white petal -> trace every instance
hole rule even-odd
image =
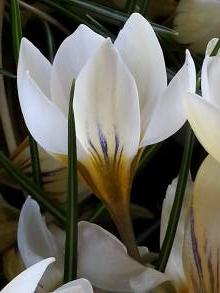
[[[220,124],[220,107],[211,104],[203,98],[197,95],[187,94],[185,100],[187,116],[190,124],[198,139],[208,153],[210,153],[215,159],[220,161],[220,134],[219,130]]]
[[[58,247],[56,240],[47,227],[40,213],[40,210],[37,202],[29,198],[28,198],[22,208],[19,220],[17,237],[19,250],[23,261],[26,267],[28,267],[47,257],[53,256],[56,258],[56,262],[48,271],[44,277],[41,282],[42,286],[48,289],[54,288],[56,285],[62,281],[63,273],[63,253],[64,247]]]
[[[220,69],[220,58],[219,56],[213,57],[206,56],[203,63],[201,76],[201,80],[202,96],[211,103],[215,104],[219,106],[220,106],[220,99],[219,95],[220,87],[219,79]]]
[[[78,139],[86,150],[91,152],[91,144],[102,157],[114,157],[115,153],[123,148],[123,154],[126,154],[128,159],[133,158],[136,154],[138,149],[140,133],[140,116],[137,89],[133,78],[127,69],[116,50],[114,48],[110,40],[107,39],[95,55],[81,71],[76,82],[74,100],[74,109],[76,125],[76,134]]]
[[[52,98],[62,110],[66,115],[68,112],[68,108],[70,92],[73,79],[76,79],[80,71],[87,62],[90,57],[94,55],[94,54],[101,45],[104,40],[102,36],[92,31],[91,29],[84,25],[80,25],[75,32],[65,39],[58,50],[55,57],[53,64],[51,78],[51,92]]]
[[[96,287],[107,291],[126,292],[133,292],[133,284],[131,288],[130,281],[135,282],[136,278],[140,277],[145,272],[149,278],[152,276],[152,270],[145,267],[128,256],[126,249],[122,243],[113,235],[97,225],[86,222],[80,222],[79,225],[79,244],[78,242],[79,275],[88,279]],[[154,282],[153,280],[147,284],[145,290],[151,289]],[[162,282],[168,279],[163,276],[159,282]],[[161,276],[160,272],[157,276]]]
[[[185,277],[183,266],[183,262],[182,258],[183,248],[184,235],[186,223],[186,217],[188,214],[189,207],[189,203],[191,198],[192,188],[192,181],[189,175],[184,198],[183,205],[175,237],[173,245],[169,259],[166,268],[166,273],[171,279],[176,281],[176,282],[180,281],[184,281]],[[161,247],[164,239],[170,215],[174,200],[177,184],[178,178],[173,180],[171,185],[169,185],[166,194],[166,196],[163,202],[162,212],[161,219],[160,242]]]
[[[51,263],[55,261],[55,259],[53,258],[49,258],[41,261],[30,267],[24,271],[12,280],[7,286],[3,288],[2,293],[13,293],[17,292],[28,293],[34,293],[39,281],[47,268]]]
[[[132,278],[130,281],[130,283],[132,290],[131,292],[138,293],[143,293],[150,292],[152,291],[147,291],[153,289],[161,285],[165,282],[169,280],[168,279],[166,275],[160,272],[150,268],[149,267],[146,271],[136,277]]]
[[[18,91],[20,92],[26,73],[26,71],[29,71],[34,81],[44,94],[50,98],[50,89],[49,82],[51,73],[51,69],[52,67],[50,63],[41,53],[30,41],[25,38],[22,38],[20,48],[18,65],[17,76]]]
[[[68,283],[64,285],[53,292],[68,293],[93,293],[93,290],[91,285],[89,281],[81,278],[81,279],[76,280]]]
[[[219,196],[220,188],[220,182],[219,178],[220,174],[220,163],[214,159],[209,154],[203,162],[197,174],[194,186],[192,199],[190,205],[190,212],[188,218],[188,224],[185,232],[183,262],[187,280],[188,292],[214,292],[219,290],[219,279],[220,275],[219,266],[219,255],[220,239],[219,235],[220,209],[220,200]]]
[[[171,81],[168,86],[164,93],[159,100],[147,129],[147,131],[141,143],[141,146],[145,146],[151,144],[157,143],[164,140],[172,135],[182,127],[186,120],[186,116],[185,111],[183,104],[183,99],[184,95],[188,92],[195,93],[196,83],[196,72],[194,63],[189,51],[186,51],[186,58],[185,63],[182,67],[177,73]]]
[[[124,61],[128,66],[128,67],[135,79],[137,85],[140,103],[141,117],[141,139],[144,136],[153,111],[158,99],[165,89],[167,84],[166,70],[162,50],[153,29],[146,19],[136,12],[129,17],[124,27],[120,32],[115,42],[115,45],[118,49]]]
[[[33,80],[27,71],[22,80],[20,86],[18,89],[20,103],[22,112],[27,126],[30,132],[34,138],[43,148],[49,152],[60,154],[67,154],[67,132],[67,120],[63,114],[54,103],[47,98]]]

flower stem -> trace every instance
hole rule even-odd
[[[124,207],[124,205],[118,205],[120,206],[113,211],[115,212],[110,211],[114,222],[120,235],[122,241],[126,247],[129,255],[133,258],[139,262],[141,262],[141,258],[137,247],[132,223],[131,219],[129,206]]]

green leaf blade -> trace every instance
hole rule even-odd
[[[70,96],[69,108],[68,129],[68,186],[67,209],[66,234],[65,256],[64,275],[64,282],[66,283],[76,279],[77,277],[77,265],[78,231],[78,191],[77,168],[77,155],[76,140],[75,123],[73,109],[73,103],[74,89],[75,85],[73,80]]]

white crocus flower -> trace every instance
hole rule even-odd
[[[129,257],[125,246],[113,235],[97,225],[86,222],[79,222],[78,229],[78,276],[88,279],[94,287],[104,290],[104,292],[112,291],[113,292],[145,292],[166,281],[168,277],[158,272],[150,267],[146,267]],[[38,203],[30,198],[26,200],[21,212],[18,228],[18,245],[20,253],[26,267],[28,267],[41,260],[47,257],[54,256],[57,260],[47,271],[44,277],[40,282],[40,286],[47,290],[53,290],[63,281],[64,249],[65,235],[63,231],[56,227],[52,230],[48,229],[41,215]],[[142,248],[141,250],[146,254],[146,249]],[[140,286],[144,289],[141,291],[139,290]]]
[[[210,54],[215,46],[218,39],[214,39],[208,44],[206,55],[203,63],[201,75],[201,92],[202,97],[198,95],[194,94],[189,94],[185,96],[186,107],[187,117],[191,126],[197,137],[203,146],[216,160],[220,161],[220,134],[219,130],[220,124],[220,104],[219,93],[220,85],[219,81],[220,67],[220,57],[218,53],[217,56],[210,57]]]
[[[220,10],[220,0],[181,0],[178,5],[174,22],[175,30],[179,33],[177,37],[177,41],[183,44],[188,45],[190,49],[197,53],[204,53],[207,44],[211,38],[220,36],[220,22],[219,18]]]
[[[219,226],[220,218],[220,202],[219,198],[220,188],[220,183],[219,179],[220,173],[220,163],[209,155],[202,164],[197,174],[193,188],[191,180],[189,179],[181,214],[171,254],[165,272],[176,288],[176,292],[219,292],[220,288],[219,280],[220,274],[220,257],[219,253],[220,249]],[[164,201],[161,222],[161,241],[164,237],[165,231],[173,202],[177,182],[175,179],[172,184],[168,189],[166,197]]]
[[[31,293],[38,292],[45,293],[49,292],[39,289],[38,291],[37,287],[40,280],[47,269],[49,265],[55,261],[55,259],[51,257],[43,260],[31,266],[27,269],[14,278],[8,285],[1,290],[2,293],[14,293],[18,292],[27,293]],[[69,293],[92,293],[93,291],[91,284],[85,279],[78,279],[80,280],[73,281],[68,283],[52,292]]]
[[[162,51],[157,38],[150,24],[140,15],[136,13],[130,16],[113,44],[110,39],[105,39],[82,24],[70,37],[66,38],[59,48],[52,66],[28,40],[23,39],[21,43],[17,76],[20,105],[28,128],[35,140],[46,150],[62,161],[67,161],[67,147],[68,143],[67,118],[70,90],[73,79],[76,79],[73,105],[74,109],[77,141],[77,152],[80,174],[94,193],[102,200],[109,210],[121,235],[123,241],[127,246],[130,255],[138,258],[138,254],[136,249],[129,216],[129,200],[131,184],[135,170],[143,148],[147,145],[156,143],[165,139],[177,131],[185,123],[185,115],[182,105],[182,98],[186,92],[195,90],[195,72],[194,63],[188,51],[186,55],[186,62],[168,86],[165,64]]]

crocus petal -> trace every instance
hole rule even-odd
[[[185,229],[186,221],[186,216],[188,215],[189,207],[189,203],[191,198],[192,188],[192,181],[189,175],[185,194],[180,217],[173,245],[166,268],[166,273],[170,278],[176,282],[184,282],[185,276],[183,266],[182,256],[183,250],[183,245]],[[174,200],[178,179],[178,178],[173,180],[171,185],[169,185],[166,194],[166,196],[163,202],[161,219],[160,242],[161,247],[162,245],[168,224],[169,219]]]
[[[52,99],[56,102],[60,109],[67,115],[68,111],[68,108],[70,92],[73,79],[76,79],[80,71],[87,62],[90,57],[94,55],[94,54],[101,45],[104,40],[102,36],[96,33],[86,26],[84,25],[80,25],[75,32],[65,39],[58,50],[55,57],[53,64],[51,78],[51,91]]]
[[[18,247],[24,263],[26,267],[28,267],[47,257],[53,256],[56,257],[56,263],[51,267],[46,276],[41,282],[42,286],[49,289],[53,288],[62,281],[63,273],[63,247],[58,247],[57,243],[54,236],[52,234],[48,229],[41,215],[39,207],[36,201],[28,198],[22,208],[19,220],[17,238],[18,236]]]
[[[142,274],[146,274],[145,277],[149,278],[149,283],[146,283],[145,292],[155,286],[155,282],[161,283],[168,279],[162,274],[151,269],[145,267],[128,256],[126,249],[122,243],[113,235],[97,225],[86,222],[79,222],[79,230],[78,259],[79,261],[78,265],[79,275],[84,277],[89,280],[96,287],[107,291],[126,292],[133,292],[134,284],[136,279],[141,277]],[[152,282],[150,280],[152,276]],[[140,292],[139,290],[134,292]]]
[[[166,275],[160,272],[150,268],[149,267],[146,271],[139,275],[130,279],[130,285],[132,290],[131,292],[137,293],[156,292],[161,292],[159,291],[154,291],[156,287],[158,289],[159,287],[162,288],[164,284],[168,282],[168,279]],[[173,292],[171,291],[163,291],[166,292]]]
[[[219,289],[219,282],[220,272],[219,268],[220,254],[220,239],[219,235],[220,209],[220,197],[219,199],[220,183],[219,179],[220,173],[220,164],[209,155],[204,161],[201,166],[196,177],[190,211],[187,228],[185,233],[183,263],[187,279],[188,292],[217,292]]]
[[[124,186],[129,188],[130,184],[131,169],[131,163],[138,151],[140,135],[140,118],[138,96],[135,82],[133,78],[109,39],[107,39],[95,55],[82,70],[79,75],[75,85],[74,106],[76,129],[76,135],[83,148],[88,152],[85,160],[77,159],[81,162],[79,167],[82,175],[87,182],[93,182],[93,186],[99,189],[93,190],[96,194],[106,194],[110,192],[106,185],[110,181],[111,190],[114,190],[113,184],[118,182],[119,179],[124,181],[118,184],[119,188]],[[123,194],[128,192],[122,190]]]
[[[88,150],[91,146],[88,141],[92,139],[92,143],[103,156],[108,156],[108,152],[114,156],[116,135],[119,144],[123,144],[126,149],[127,155],[132,157],[136,154],[139,142],[140,124],[138,97],[136,86],[132,77],[109,39],[107,39],[98,51],[94,58],[83,68],[76,82],[74,100],[74,105],[77,137],[83,146]]]
[[[154,108],[160,96],[166,88],[167,82],[166,70],[162,50],[153,29],[146,19],[137,13],[133,13],[129,18],[120,32],[115,42],[115,45],[118,49],[124,61],[128,66],[128,67],[135,79],[137,85],[140,103],[141,119],[141,139],[146,132],[148,123],[149,123]]]
[[[67,120],[64,115],[53,102],[48,99],[34,81],[31,76],[30,72],[26,72],[24,76],[22,77],[21,84],[18,88],[19,97],[21,109],[27,126],[30,132],[36,141],[46,150],[53,153],[60,154],[67,154]]]
[[[81,278],[81,279],[76,280],[68,283],[64,285],[53,292],[68,293],[93,293],[93,290],[91,285],[89,281],[85,279]]]
[[[50,90],[49,83],[51,72],[51,64],[31,42],[25,38],[22,38],[20,47],[17,74],[17,79],[18,91],[20,92],[23,86],[23,80],[25,77],[27,71],[29,71],[31,76],[35,82],[36,84],[44,94],[45,95],[49,98],[50,98]],[[29,99],[31,99],[31,96],[29,96]]]
[[[219,97],[220,85],[218,77],[220,73],[220,57],[218,56],[214,56],[212,57],[206,56],[203,63],[201,76],[201,80],[202,96],[211,103],[220,106],[220,99]]]
[[[220,120],[220,107],[211,104],[206,100],[197,95],[187,94],[185,101],[187,117],[190,124],[198,139],[205,149],[209,153],[216,159],[220,161],[220,151],[219,147],[220,143],[220,134],[219,130]]]
[[[170,82],[167,88],[161,97],[155,109],[151,120],[149,124],[145,135],[141,143],[141,146],[145,146],[151,144],[157,143],[167,138],[172,135],[182,127],[186,120],[186,116],[183,104],[183,99],[184,95],[188,92],[195,93],[196,81],[196,72],[194,63],[189,51],[186,51],[186,58],[185,63]]]
[[[34,293],[37,286],[45,271],[49,265],[55,261],[55,259],[53,258],[48,258],[41,261],[30,267],[24,271],[12,280],[7,286],[3,288],[2,293],[13,293],[17,292],[28,293]]]

